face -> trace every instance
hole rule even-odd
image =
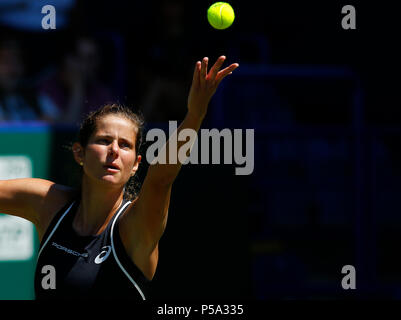
[[[83,166],[84,174],[91,180],[96,181],[100,181],[120,187],[125,185],[128,180],[137,170],[141,160],[141,156],[136,157],[135,143],[136,141],[137,129],[133,122],[123,117],[116,115],[107,115],[97,121],[97,128],[90,138],[84,151],[78,143],[73,146],[73,150],[79,152],[74,152],[74,156],[78,163],[83,162]]]

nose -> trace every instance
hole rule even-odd
[[[109,150],[110,154],[114,155],[118,155],[119,150],[119,146],[117,141],[115,139],[111,144],[111,145]]]

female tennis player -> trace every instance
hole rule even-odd
[[[166,226],[172,184],[181,168],[181,163],[173,164],[151,163],[138,196],[130,200],[127,196],[127,183],[136,172],[141,161],[141,155],[137,154],[142,138],[142,120],[128,108],[117,105],[107,105],[89,115],[82,123],[78,141],[73,146],[74,159],[83,168],[81,186],[78,190],[43,179],[17,179],[0,181],[0,212],[25,218],[34,224],[39,235],[40,245],[35,276],[35,291],[37,299],[69,298],[124,298],[146,300],[149,283],[154,276],[158,261],[158,244]],[[208,57],[196,63],[188,99],[187,114],[177,130],[177,135],[183,128],[198,131],[206,114],[209,102],[221,81],[239,66],[235,63],[220,71],[226,57],[220,56],[208,73]],[[168,154],[170,139],[163,148]],[[186,142],[180,141],[177,150]]]

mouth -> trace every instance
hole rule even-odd
[[[120,168],[115,164],[106,164],[108,165],[104,165],[104,167],[107,171],[112,172],[116,172],[120,171]]]

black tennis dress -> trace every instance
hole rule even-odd
[[[131,202],[124,201],[106,228],[99,236],[79,236],[72,227],[74,218],[79,204],[79,199],[69,203],[56,214],[45,233],[40,245],[35,275],[35,289],[36,299],[123,299],[146,300],[150,282],[132,261],[126,252],[119,235],[118,224],[120,216]]]

